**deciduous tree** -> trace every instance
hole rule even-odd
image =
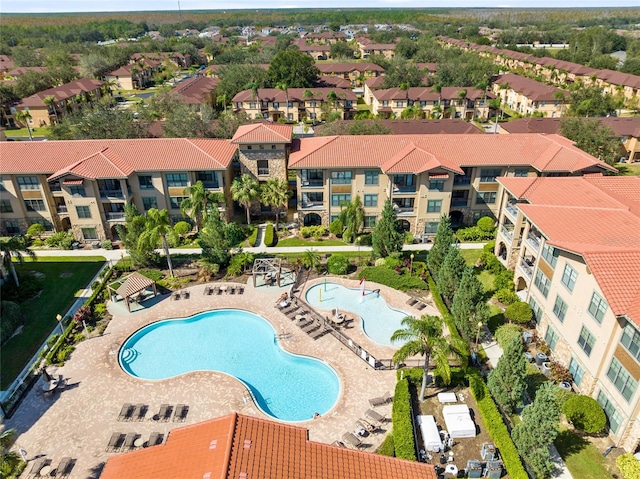
[[[202,229],[199,233],[198,238],[199,243],[202,250],[202,255],[208,262],[217,264],[223,266],[227,264],[230,258],[230,247],[232,246],[229,242],[225,234],[225,225],[221,219],[217,208],[211,211],[206,220]]]
[[[289,88],[311,88],[316,82],[320,72],[315,65],[313,58],[297,49],[288,49],[277,54],[271,61],[268,71],[269,84],[274,85],[283,82],[287,84]]]
[[[622,150],[620,141],[616,136],[613,130],[596,119],[570,118],[566,118],[561,121],[561,129],[562,135],[575,142],[579,148],[592,155],[611,165],[617,163],[624,154]]]

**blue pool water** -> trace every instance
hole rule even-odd
[[[324,362],[310,357],[294,355],[283,350],[275,339],[275,330],[266,320],[252,313],[240,310],[226,309],[201,313],[189,318],[165,320],[146,326],[127,339],[120,350],[119,359],[121,367],[128,373],[138,378],[150,380],[162,380],[193,371],[207,370],[223,372],[239,379],[250,389],[259,407],[267,414],[284,421],[299,421],[311,419],[316,411],[323,415],[335,405],[340,391],[340,381],[335,371]]]
[[[314,308],[329,310],[337,308],[341,311],[351,311],[362,318],[364,332],[375,342],[386,345],[399,346],[391,343],[390,338],[395,331],[402,328],[401,320],[409,314],[389,307],[383,297],[371,290],[366,290],[363,298],[360,289],[351,289],[335,283],[327,283],[325,288],[325,284],[321,283],[308,289],[305,300]]]

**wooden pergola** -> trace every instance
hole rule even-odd
[[[253,280],[253,286],[256,287],[256,277],[259,276],[267,277],[267,275],[273,275],[279,288],[281,285],[282,263],[280,258],[259,258],[254,261],[252,272]]]
[[[145,290],[147,287],[152,286],[154,295],[154,298],[157,294],[157,291],[155,282],[139,273],[135,272],[125,278],[124,282],[116,289],[115,289],[110,286],[108,288],[112,297],[119,295],[124,299],[128,310],[130,313],[130,298],[141,291]]]

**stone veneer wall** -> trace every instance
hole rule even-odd
[[[288,176],[286,165],[286,158],[285,149],[279,150],[239,150],[239,157],[241,174],[248,174],[260,181],[276,178],[282,180],[287,181]],[[269,168],[269,176],[258,176],[258,161],[267,160]],[[250,207],[250,211],[252,215],[260,216],[266,214],[261,210],[260,201],[254,201]]]
[[[316,214],[321,217],[322,225],[328,228],[330,224],[330,219],[329,214],[327,210],[304,210],[298,209],[298,222],[299,226],[304,226],[304,219],[306,215],[311,214]]]
[[[113,239],[107,233],[104,228],[103,224],[83,224],[81,225],[72,225],[72,231],[74,236],[77,241],[102,241],[106,239]],[[82,233],[82,228],[95,228],[98,238],[94,240],[85,240]]]

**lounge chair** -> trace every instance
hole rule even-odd
[[[319,329],[309,334],[311,335],[312,339],[316,340],[325,335],[330,330],[326,327],[322,325]]]
[[[131,433],[127,433],[123,444],[122,447],[125,450],[130,450],[135,448],[134,443],[140,436],[140,435],[134,432],[129,432]]]
[[[181,299],[181,295],[180,292],[176,292],[172,294],[172,299],[175,300],[179,300]]]
[[[235,295],[236,293],[236,286],[231,286],[228,292],[231,295]]]
[[[341,441],[336,440],[336,441],[333,442],[332,445],[342,448],[346,448],[347,446]]]
[[[168,422],[171,416],[173,409],[172,405],[166,404],[162,404],[158,413],[158,414],[154,415],[152,419],[156,421],[167,422]]]
[[[356,421],[356,425],[364,429],[369,433],[373,433],[376,429],[376,426],[373,425],[364,419],[359,419]]]
[[[137,421],[142,421],[146,418],[145,417],[148,410],[148,406],[143,404],[136,404],[136,405],[133,412],[132,419],[132,420]]]
[[[408,305],[413,306],[417,303],[418,303],[418,300],[415,298],[410,298],[407,302]]]
[[[369,419],[380,424],[386,422],[386,416],[382,415],[371,409],[369,409],[365,412],[365,416]]]
[[[318,329],[321,325],[315,320],[313,320],[305,326],[301,328],[304,333],[310,334],[314,331]]]
[[[343,434],[342,439],[343,442],[348,445],[352,446],[352,447],[357,449],[358,448],[362,445],[362,441],[354,434],[350,432],[346,432],[348,433]]]
[[[149,447],[157,445],[162,443],[164,436],[162,433],[156,432],[152,432],[150,435],[149,440],[142,446],[145,447]]]
[[[56,470],[55,478],[61,477],[65,477],[69,475],[73,465],[73,461],[71,457],[63,457]]]
[[[418,305],[417,303],[416,307],[418,310],[422,310],[426,308],[427,305],[426,304],[422,302],[418,302]]]
[[[183,298],[185,299],[189,299],[190,297],[190,292],[188,291],[184,291],[182,294]]]
[[[118,421],[126,421],[131,420],[133,414],[134,408],[131,404],[125,403],[122,407],[120,412],[118,416]]]
[[[109,452],[115,452],[119,451],[123,443],[125,438],[124,434],[118,432],[114,432],[111,437],[107,446],[106,451]]]
[[[378,397],[369,399],[369,402],[372,407],[383,405],[391,401],[392,399],[392,395],[391,397],[388,391],[381,397]]]
[[[42,457],[35,460],[29,474],[31,476],[39,476],[40,470],[47,465],[51,464],[51,460],[47,458],[43,457]]]
[[[184,422],[188,413],[189,407],[183,404],[178,404],[175,409],[173,420],[175,422]]]
[[[216,287],[215,291],[216,295],[221,295],[223,292],[224,291],[220,288],[222,287],[217,286]]]
[[[244,294],[244,290],[245,290],[244,286],[240,286],[237,290],[237,294],[242,295],[240,294]]]

